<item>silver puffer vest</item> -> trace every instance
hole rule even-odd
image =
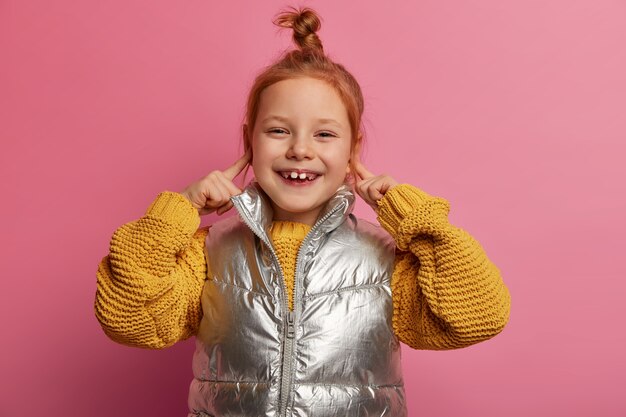
[[[197,336],[193,365],[194,378],[190,385],[189,400],[190,416],[232,417],[236,416],[365,417],[379,416],[406,417],[405,397],[400,360],[400,344],[392,329],[392,304],[390,284],[396,243],[383,228],[351,215],[356,196],[346,184],[342,185],[325,207],[299,249],[295,277],[294,310],[289,310],[283,274],[269,235],[273,212],[267,196],[254,181],[241,194],[231,198],[239,215],[218,221],[211,226],[206,242],[205,253],[209,268],[202,294],[203,315]]]

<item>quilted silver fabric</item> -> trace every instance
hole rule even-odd
[[[384,229],[351,214],[356,197],[348,185],[342,185],[326,206],[302,244],[298,256],[295,281],[294,310],[289,310],[282,273],[269,235],[272,213],[268,198],[255,181],[251,182],[240,195],[231,198],[239,215],[218,221],[209,230],[205,250],[209,270],[202,294],[203,316],[197,336],[189,398],[190,416],[233,417],[254,416],[345,417],[406,416],[405,396],[401,371],[399,342],[392,329],[392,304],[390,284],[396,243]]]

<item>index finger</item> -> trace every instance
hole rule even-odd
[[[248,165],[251,155],[251,151],[252,150],[248,149],[245,154],[238,159],[234,164],[224,170],[223,173],[228,179],[232,180],[243,171],[244,168]]]
[[[355,167],[357,175],[363,179],[367,179],[375,176],[375,175],[366,169],[359,159],[358,158],[355,162]]]

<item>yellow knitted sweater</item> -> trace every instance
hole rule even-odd
[[[444,198],[432,196],[409,184],[401,184],[390,189],[378,203],[377,220],[396,240],[397,251],[391,285],[393,304],[393,329],[400,340],[415,349],[440,350],[462,348],[488,339],[500,333],[509,320],[510,294],[501,277],[500,271],[488,258],[480,244],[467,232],[450,224],[448,220],[449,204]],[[97,287],[95,297],[95,314],[107,336],[118,343],[145,348],[165,348],[196,334],[202,315],[200,297],[207,270],[204,254],[205,239],[211,227],[199,228],[200,218],[196,209],[179,193],[164,191],[158,195],[142,218],[122,225],[113,233],[109,254],[102,259],[97,270]],[[310,227],[304,224],[283,221],[273,223],[271,236],[284,272],[291,308],[296,253]]]
[[[287,289],[289,309],[293,310],[293,302],[297,254],[302,242],[311,228],[311,226],[302,223],[286,221],[274,221],[271,226],[271,239],[278,257],[281,268],[285,276],[285,284]]]

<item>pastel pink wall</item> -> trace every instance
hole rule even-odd
[[[239,131],[246,92],[256,72],[291,44],[288,32],[278,32],[270,19],[284,5],[312,5],[324,18],[320,35],[328,53],[349,68],[360,81],[366,97],[369,140],[365,161],[372,172],[386,172],[451,202],[450,222],[473,233],[502,272],[513,298],[510,323],[498,337],[465,349],[441,352],[403,350],[410,416],[626,416],[625,381],[625,245],[626,35],[626,3],[615,0],[436,1],[396,2],[176,1],[16,1],[0,1],[0,155],[2,246],[0,309],[2,336],[0,362],[0,416],[184,416],[191,373],[192,339],[158,352],[120,346],[106,339],[94,316],[95,273],[115,228],[140,216],[161,190],[179,191],[211,170],[224,168],[240,154]],[[373,219],[372,211],[360,200],[356,214]]]

